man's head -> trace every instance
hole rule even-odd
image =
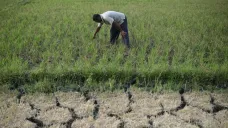
[[[98,14],[94,14],[93,17],[93,21],[98,22],[98,23],[102,22],[102,19],[100,15]]]

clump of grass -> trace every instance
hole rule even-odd
[[[24,88],[26,92],[32,93],[39,92],[46,93],[50,93],[58,90],[55,90],[55,86],[53,82],[51,82],[46,79],[42,80],[41,82],[41,80],[33,84],[28,84],[24,85]]]

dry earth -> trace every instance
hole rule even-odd
[[[0,127],[3,128],[228,128],[228,94],[224,93],[195,92],[182,94],[170,92],[165,94],[151,93],[132,88],[124,92],[119,91],[113,92],[106,92],[102,93],[94,92],[88,92],[83,94],[76,92],[57,92],[54,94],[35,94],[25,95],[21,97],[20,101],[16,98],[17,96],[13,93],[0,93]]]

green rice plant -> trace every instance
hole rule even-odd
[[[27,84],[24,86],[24,87],[26,91],[26,92],[31,93],[39,92],[46,93],[50,93],[56,91],[54,87],[54,83],[48,80],[49,79],[46,79],[42,80],[41,82],[41,80],[31,85]]]

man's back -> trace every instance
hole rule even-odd
[[[119,12],[113,11],[108,11],[106,12],[105,12],[102,14],[101,15],[103,19],[104,20],[110,22],[108,23],[112,23],[114,21],[120,24],[122,24],[124,22],[125,16],[124,14]],[[113,20],[113,21],[109,19],[112,18]]]

